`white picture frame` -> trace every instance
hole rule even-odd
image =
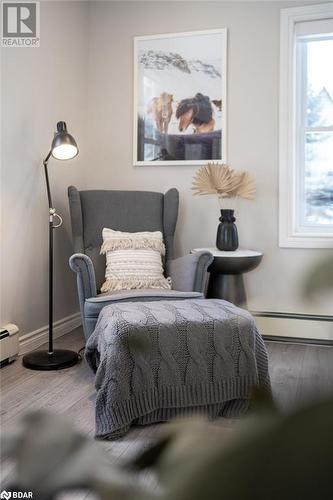
[[[227,28],[134,37],[134,95],[133,118],[133,166],[170,166],[201,165],[209,161],[226,163],[227,129]]]

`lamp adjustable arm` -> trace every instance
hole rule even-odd
[[[52,228],[56,228],[61,226],[63,221],[60,215],[56,213],[56,209],[53,206],[51,193],[49,180],[47,164],[49,159],[51,155],[51,151],[50,150],[46,157],[43,161],[44,170],[46,183],[48,200],[50,217],[50,221],[52,224]],[[58,218],[58,224],[53,224],[53,220],[54,216]]]
[[[53,204],[52,205],[52,200],[50,188],[48,172],[47,165],[49,159],[51,155],[51,150],[43,161],[44,170],[46,183],[48,200],[49,205],[49,209],[51,209]]]

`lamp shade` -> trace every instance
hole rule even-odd
[[[78,147],[75,140],[72,135],[67,132],[67,127],[65,121],[61,121],[57,123],[57,131],[55,134],[52,142],[51,151],[53,157],[60,160],[65,160],[73,158],[78,154]]]

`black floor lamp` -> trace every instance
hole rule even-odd
[[[55,370],[69,367],[75,365],[78,360],[78,353],[68,350],[53,349],[53,231],[62,225],[62,219],[53,206],[50,188],[47,164],[51,155],[58,160],[65,160],[73,158],[78,154],[78,148],[74,139],[67,131],[66,123],[62,121],[57,123],[57,131],[54,136],[50,150],[43,162],[49,207],[49,331],[48,350],[38,350],[27,354],[23,357],[22,364],[27,368],[38,370]]]

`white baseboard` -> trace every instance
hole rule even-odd
[[[258,329],[262,335],[267,336],[285,337],[289,337],[299,339],[304,339],[333,342],[333,322],[311,319],[282,318],[258,316],[255,319]]]
[[[19,355],[21,355],[31,351],[39,347],[48,341],[48,331],[49,329],[47,325],[24,335],[19,338]],[[75,314],[68,316],[57,321],[53,323],[53,338],[56,339],[70,332],[75,329],[81,325],[81,320],[80,313],[75,313]]]

